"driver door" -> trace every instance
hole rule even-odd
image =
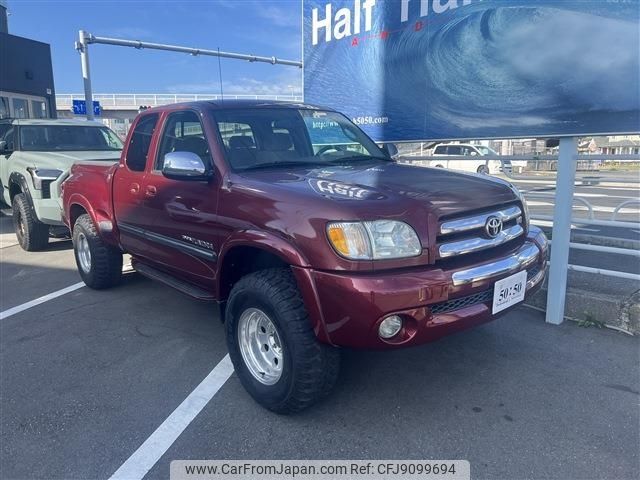
[[[198,155],[209,170],[214,169],[210,148],[200,114],[194,110],[182,110],[171,113],[165,118],[154,166],[148,177],[146,184],[146,200],[153,223],[149,230],[154,243],[154,261],[174,275],[199,286],[212,289],[215,276],[218,246],[217,233],[217,217],[218,187],[221,175],[216,175],[209,181],[194,181],[170,179],[161,174],[165,155],[172,152],[190,152]]]

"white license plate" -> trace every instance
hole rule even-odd
[[[492,313],[495,314],[524,300],[526,288],[527,276],[526,270],[525,270],[501,280],[495,283],[494,290],[493,304]]]

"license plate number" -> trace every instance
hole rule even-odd
[[[527,271],[522,271],[503,279],[495,283],[494,292],[492,313],[495,314],[524,300],[526,288],[527,276]]]

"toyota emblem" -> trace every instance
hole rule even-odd
[[[495,216],[490,216],[487,220],[485,226],[485,230],[487,234],[490,238],[494,238],[498,236],[502,231],[503,227],[503,223],[501,219]]]

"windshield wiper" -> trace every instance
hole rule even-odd
[[[297,167],[302,166],[311,166],[316,167],[323,164],[319,162],[290,161],[283,161],[281,162],[274,162],[260,163],[246,167],[242,169],[243,171],[269,168],[278,167],[289,167],[293,166]]]
[[[338,163],[354,161],[377,160],[388,162],[395,162],[391,159],[386,157],[381,157],[363,154],[359,155],[347,156],[330,160],[329,163]]]

